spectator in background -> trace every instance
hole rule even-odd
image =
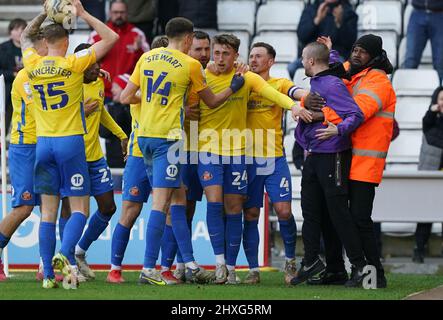
[[[129,21],[142,31],[145,35],[148,43],[151,43],[153,36],[154,19],[156,18],[157,2],[156,0],[130,0],[128,7],[128,11]]]
[[[312,4],[308,4],[302,13],[298,27],[297,34],[299,42],[299,51],[298,56],[301,57],[301,49],[307,44],[311,42],[316,41],[319,36],[329,36],[333,44],[333,49],[337,51],[341,56],[342,60],[346,60],[349,56],[353,45],[357,37],[357,23],[358,17],[348,0],[317,0]],[[292,63],[288,65],[288,70],[292,79],[298,68],[302,68],[301,59],[299,58]]]
[[[87,11],[93,16],[100,20],[100,21],[105,22],[106,20],[105,6],[106,2],[105,0],[81,0],[82,4],[86,11]]]
[[[158,15],[157,27],[154,35],[160,35],[165,34],[165,27],[168,21],[173,18],[178,16],[178,11],[179,7],[178,0],[162,0],[158,2],[158,12],[157,17]]]
[[[107,23],[108,26],[120,36],[119,40],[104,58],[101,63],[102,68],[109,72],[112,80],[118,75],[127,73],[131,74],[138,60],[144,52],[149,51],[149,45],[143,32],[132,24],[128,22],[128,7],[125,1],[121,0],[112,0],[110,4],[110,19]],[[108,101],[112,98],[111,87],[111,83],[106,80],[105,83],[105,95]],[[100,37],[96,32],[92,32],[89,41],[92,44],[99,41]]]
[[[9,23],[8,32],[10,39],[0,45],[0,74],[3,74],[5,79],[6,107],[6,132],[10,131],[9,130],[12,114],[11,91],[13,82],[18,72],[23,68],[22,55],[20,44],[20,38],[23,31],[27,25],[26,21],[22,19],[14,19]]]
[[[150,49],[143,32],[132,24],[128,22],[128,7],[126,2],[122,0],[112,0],[110,4],[110,19],[107,23],[107,26],[117,33],[120,37],[116,44],[101,61],[101,67],[105,70],[109,72],[112,80],[125,73],[131,74],[138,60],[144,52]],[[109,112],[116,122],[125,132],[129,136],[131,132],[131,118],[129,110],[129,106],[122,106],[121,104],[113,102],[113,95],[111,89],[112,85],[110,81],[105,80],[105,104]],[[106,139],[106,157],[110,168],[120,168],[124,167],[123,156],[120,146],[120,141],[101,126],[100,132],[100,136]],[[100,36],[95,31],[91,33],[89,41],[92,45],[100,40]]]
[[[413,0],[412,4],[414,8],[409,21],[407,32],[407,45],[405,61],[403,67],[416,69],[420,63],[422,55],[428,39],[430,39],[432,48],[432,56],[434,69],[438,72],[441,82],[443,79],[443,0]]]
[[[418,170],[442,170],[443,166],[443,87],[438,87],[434,92],[432,97],[431,104],[422,121],[423,131],[423,136],[419,159]],[[432,223],[418,223],[417,228],[415,233],[416,243],[413,254],[413,262],[424,263],[425,247],[431,235]]]
[[[218,29],[217,16],[217,0],[207,0],[203,1],[199,0],[178,0],[179,7],[178,11],[178,15],[187,18],[193,22],[196,29]]]

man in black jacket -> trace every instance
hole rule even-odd
[[[434,69],[438,72],[441,82],[443,79],[443,39],[442,35],[443,31],[443,1],[439,0],[413,0],[412,4],[414,8],[409,21],[407,32],[407,47],[405,61],[403,67],[406,68],[417,68],[420,63],[421,58],[428,39],[430,39],[432,48],[432,56]]]
[[[299,41],[299,57],[301,56],[301,49],[307,44],[311,42],[316,41],[319,36],[329,36],[333,43],[333,49],[339,52],[340,56],[345,60],[349,57],[351,48],[357,37],[357,23],[358,17],[348,0],[317,0],[312,4],[307,5],[302,14],[298,27],[297,34]],[[287,67],[292,79],[297,69],[302,67],[301,60],[297,59]]]
[[[179,8],[178,15],[189,19],[193,21],[195,28],[212,29],[218,29],[217,20],[217,0],[178,0]]]
[[[10,40],[0,44],[0,74],[3,74],[5,78],[6,106],[6,134],[9,130],[12,114],[12,106],[10,92],[11,92],[12,84],[18,72],[23,68],[21,48],[20,47],[20,37],[27,24],[25,20],[21,19],[14,19],[9,23],[8,30]]]

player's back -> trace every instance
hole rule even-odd
[[[21,69],[18,73],[13,83],[11,93],[11,98],[13,109],[11,132],[11,144],[36,144],[36,130],[34,114],[34,106],[29,82],[29,78],[25,70]]]
[[[201,74],[203,71],[201,65],[198,61],[183,53],[177,50],[168,48],[157,48],[146,53],[142,56],[137,64],[136,69],[131,77],[131,81],[140,85],[141,91],[141,108],[139,136],[157,138],[181,139],[184,116],[184,106],[188,89],[194,78],[202,78]],[[205,86],[205,82],[197,84],[197,91],[201,91]]]
[[[35,117],[37,125],[37,136],[56,137],[76,135],[80,135],[86,133],[83,104],[83,73],[85,69],[95,62],[95,55],[94,50],[90,48],[77,52],[76,54],[65,57],[55,56],[39,56],[35,50],[31,48],[24,51],[24,62],[25,68],[29,76],[35,104]]]

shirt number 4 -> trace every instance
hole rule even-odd
[[[151,103],[152,95],[157,94],[161,95],[161,100],[160,104],[164,106],[168,105],[168,97],[170,92],[171,86],[171,82],[165,82],[163,88],[159,88],[168,74],[167,72],[161,72],[159,76],[154,80],[154,70],[144,70],[144,75],[147,76],[147,90],[146,101]]]

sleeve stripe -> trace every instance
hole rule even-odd
[[[292,86],[288,91],[288,96],[292,98],[296,90],[300,89],[300,88],[296,86]]]

